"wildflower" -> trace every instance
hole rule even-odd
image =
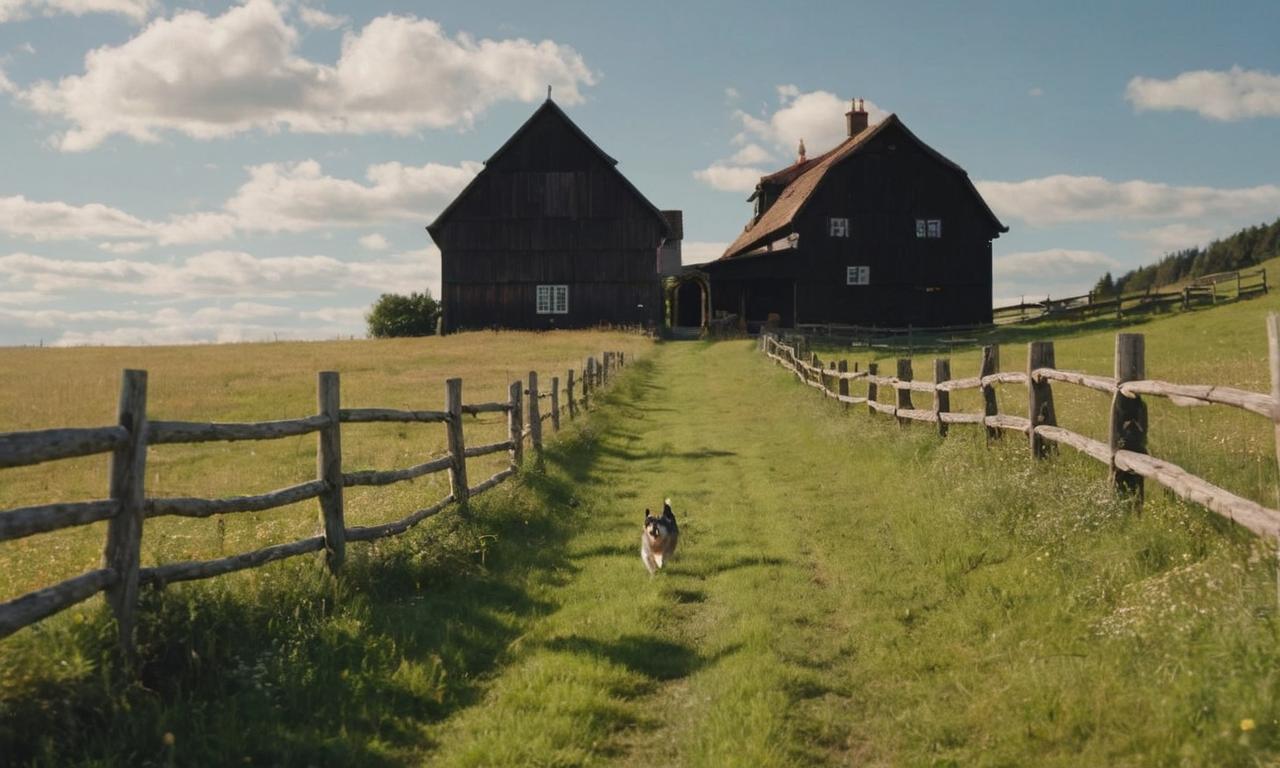
[[[174,734],[171,732],[165,732],[162,738],[163,744],[168,747],[174,746],[176,740]]]
[[[1240,726],[1241,731],[1246,732],[1254,730],[1256,726],[1255,719],[1250,718],[1241,719]]]

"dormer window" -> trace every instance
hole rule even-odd
[[[849,218],[842,218],[833,217],[829,219],[829,236],[845,238],[849,237]]]

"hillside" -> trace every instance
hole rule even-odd
[[[1108,271],[1093,288],[1104,295],[1123,294],[1168,286],[1190,279],[1216,273],[1243,269],[1280,256],[1280,217],[1275,222],[1245,228],[1220,240],[1216,240],[1204,247],[1192,247],[1170,253],[1154,264],[1131,270],[1114,278]]]

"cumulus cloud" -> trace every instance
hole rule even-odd
[[[66,14],[77,16],[89,14],[114,14],[123,16],[138,24],[145,20],[156,6],[155,0],[0,0],[0,23],[25,19],[34,16],[50,16]]]
[[[1120,232],[1122,237],[1148,244],[1148,254],[1155,255],[1207,244],[1220,230],[1212,227],[1191,225],[1180,222],[1142,230],[1133,230]]]
[[[408,166],[395,162],[372,165],[366,171],[366,183],[324,175],[319,162],[309,160],[296,163],[269,163],[249,168],[250,178],[224,206],[235,218],[238,226],[247,230],[278,232],[297,232],[324,227],[370,225],[393,219],[422,220],[448,203],[483,167],[480,163],[463,161],[458,167],[429,163],[423,166]]]
[[[760,114],[751,114],[740,109],[733,111],[733,118],[740,128],[731,143],[740,148],[729,158],[716,161],[706,168],[694,172],[694,178],[716,189],[740,192],[753,190],[760,177],[769,171],[761,171],[759,165],[768,162],[777,162],[776,157],[794,158],[800,141],[804,140],[808,156],[813,157],[832,148],[847,138],[844,114],[849,111],[850,101],[825,91],[802,92],[795,84],[777,86],[779,105],[774,111]],[[889,113],[867,100],[864,105],[869,114],[869,123],[874,124],[883,120]]]
[[[303,6],[298,9],[299,20],[308,28],[332,30],[338,29],[350,23],[350,19],[345,16],[331,14],[319,9],[307,6]]]
[[[1131,78],[1126,89],[1126,97],[1138,111],[1154,111],[1189,110],[1209,119],[1221,121],[1235,121],[1248,118],[1280,116],[1280,75],[1260,70],[1247,70],[1235,65],[1228,71],[1201,70],[1184,72],[1169,80],[1141,77]]]
[[[1220,188],[1196,186],[1178,186],[1139,180],[1117,182],[1094,176],[1055,175],[1047,177],[1016,182],[976,181],[979,191],[1000,217],[1013,217],[1038,226],[1077,222],[1123,219],[1190,218],[1216,215],[1249,217],[1271,215],[1280,207],[1280,185],[1266,185],[1244,188]]]
[[[426,220],[442,209],[483,166],[467,160],[456,166],[429,163],[422,166],[406,166],[396,162],[372,165],[366,170],[366,183],[325,175],[319,163],[309,160],[295,163],[269,163],[248,168],[249,178],[225,204],[223,210],[176,215],[160,221],[143,219],[112,207],[95,203],[77,205],[59,201],[31,201],[20,195],[0,198],[0,233],[37,241],[74,240],[106,240],[98,246],[105,251],[118,254],[136,253],[152,245],[172,245],[221,241],[243,232],[298,232],[345,226],[369,226],[392,220]]]
[[[439,278],[438,250],[434,264],[421,251],[370,261],[345,261],[326,256],[258,257],[242,251],[211,251],[170,262],[118,258],[100,261],[58,259],[21,252],[0,257],[0,274],[6,275],[9,289],[33,292],[49,297],[64,296],[79,291],[92,291],[97,296],[109,295],[144,296],[184,300],[203,297],[264,298],[290,298],[302,296],[329,296],[354,289],[377,291],[402,291],[411,286],[426,286]]]
[[[88,151],[116,133],[144,142],[156,142],[168,131],[202,139],[223,137],[254,129],[328,134],[409,133],[426,128],[466,128],[493,103],[512,100],[530,103],[542,98],[547,83],[555,86],[558,100],[569,105],[582,101],[581,87],[593,84],[597,77],[572,48],[549,41],[475,39],[463,33],[450,37],[436,21],[408,16],[385,15],[344,36],[340,55],[334,65],[310,60],[298,54],[299,34],[272,0],[251,0],[216,17],[190,10],[157,20],[122,45],[100,47],[85,56],[84,73],[35,84],[19,93],[19,100],[35,112],[67,121],[74,126],[56,138],[63,151]]]
[[[761,177],[768,172],[758,167],[737,166],[721,163],[715,163],[704,169],[698,170],[693,173],[694,178],[716,189],[724,191],[751,192],[755,187]]]
[[[1119,266],[1119,262],[1103,253],[1095,251],[1056,248],[1040,251],[1011,253],[996,257],[993,261],[993,271],[998,278],[1004,280],[1025,277],[1050,280],[1074,277],[1095,275],[1105,270],[1113,269]]]
[[[382,235],[378,233],[372,233],[358,239],[359,244],[366,249],[375,251],[384,250],[389,246],[387,239]]]

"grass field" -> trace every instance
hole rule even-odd
[[[1141,515],[1111,496],[1102,467],[1070,453],[1033,466],[1023,441],[1009,439],[987,449],[978,429],[955,427],[950,438],[835,405],[763,359],[750,342],[660,344],[627,371],[599,411],[570,428],[521,479],[481,498],[468,516],[448,512],[405,537],[356,550],[347,574],[333,582],[311,557],[147,596],[141,642],[146,663],[140,684],[115,679],[104,659],[112,636],[101,610],[74,611],[0,643],[0,752],[18,764],[692,765],[1261,765],[1280,759],[1280,652],[1274,544],[1260,542],[1210,513],[1151,489]],[[1267,390],[1263,314],[1277,304],[1270,298],[1144,324],[1150,374],[1173,380]],[[1239,425],[1217,408],[1204,408],[1188,426],[1226,442],[1175,435],[1172,410],[1152,419],[1153,452],[1253,484],[1250,493],[1265,497],[1271,443],[1240,449]],[[681,556],[651,580],[637,554],[640,519],[670,495],[682,524]],[[1111,328],[1057,333],[1059,366],[1109,373]],[[1057,386],[1063,423],[1088,431],[1089,409],[1106,410],[1102,397],[1076,404]],[[1253,469],[1233,475],[1232,456],[1247,456]],[[956,353],[952,373],[961,377],[971,359]],[[1001,393],[1014,412],[1017,388]]]
[[[148,369],[150,418],[199,421],[260,421],[301,417],[316,413],[316,371],[340,371],[343,407],[443,409],[446,378],[463,377],[465,402],[506,401],[509,382],[537,369],[546,389],[553,374],[565,379],[569,367],[580,373],[585,357],[609,349],[634,354],[650,346],[646,339],[625,333],[570,332],[551,334],[519,333],[470,333],[439,338],[169,347],[46,349],[0,348],[0,393],[11,406],[0,410],[0,432],[74,426],[100,426],[114,423],[122,368]],[[218,498],[269,491],[315,478],[315,435],[268,441],[157,446],[149,452],[146,480],[147,495]],[[265,512],[228,515],[216,521],[161,517],[147,522],[142,565],[215,557],[310,536],[317,530],[316,502],[310,501]],[[106,523],[0,544],[0,601],[97,567],[103,548]],[[109,456],[103,455],[3,471],[0,475],[0,508],[106,497]],[[446,450],[443,425],[363,424],[343,427],[344,467],[347,471],[411,466]],[[446,473],[391,487],[347,489],[347,524],[367,525],[396,519],[449,493]],[[465,430],[470,446],[506,439],[505,414],[467,420]],[[468,462],[473,484],[502,467],[506,456],[490,456]]]

